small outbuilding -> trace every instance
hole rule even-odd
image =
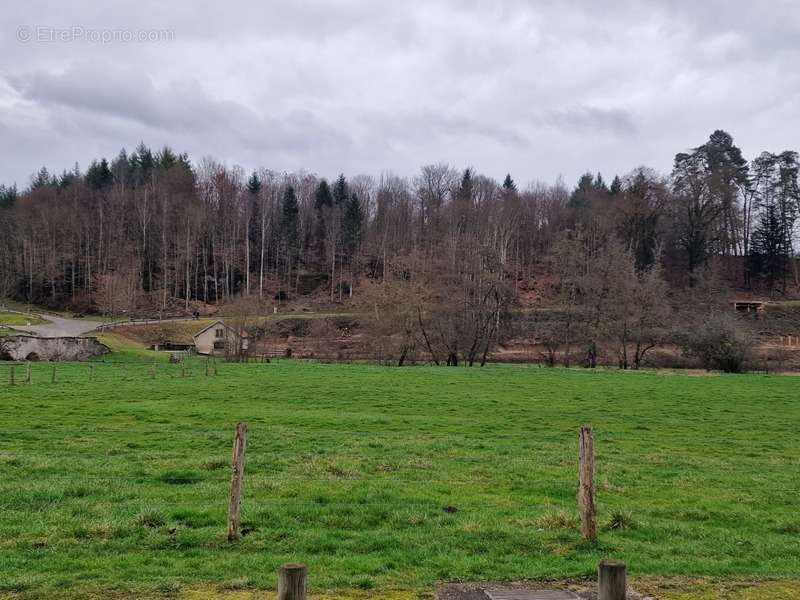
[[[735,312],[754,313],[757,317],[765,312],[765,302],[756,300],[736,300],[732,302]]]
[[[228,355],[239,354],[248,350],[249,344],[249,340],[246,333],[240,334],[221,320],[217,320],[202,329],[193,335],[193,339],[197,354],[206,355]]]

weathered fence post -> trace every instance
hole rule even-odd
[[[56,367],[54,364],[52,368],[51,379],[51,383],[54,384],[56,383]]]
[[[229,542],[237,539],[239,535],[241,492],[245,459],[247,427],[246,423],[241,422],[236,425],[233,447],[232,466],[232,472],[228,515],[227,534]]]
[[[9,385],[14,387],[15,383],[15,369],[14,365],[10,365],[10,378]]]
[[[598,565],[598,600],[626,600],[626,570],[624,562],[616,560],[601,560]]]
[[[577,493],[577,500],[581,521],[581,532],[584,538],[592,541],[596,540],[595,508],[593,478],[594,466],[593,435],[591,426],[581,426],[579,433],[579,481]]]
[[[217,364],[216,359],[214,359],[213,362],[213,370],[214,376],[216,376],[218,375]]]
[[[306,580],[307,568],[304,564],[298,563],[284,564],[279,570],[278,575],[278,600],[306,600]]]
[[[31,364],[29,361],[27,364],[26,383],[30,384],[32,381],[31,368]]]

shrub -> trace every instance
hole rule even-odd
[[[545,513],[539,516],[534,523],[538,529],[554,530],[562,529],[567,530],[578,530],[580,525],[579,519],[577,515],[563,510],[557,510]]]
[[[618,510],[612,513],[606,526],[607,528],[612,530],[635,529],[637,524],[631,512]]]
[[[164,514],[157,510],[147,510],[137,515],[135,519],[136,525],[146,528],[156,528],[164,526],[166,523],[166,518]]]
[[[729,315],[717,315],[696,326],[690,331],[681,336],[681,345],[687,355],[696,357],[704,368],[708,370],[714,369],[729,373],[739,373],[743,372],[745,364],[751,356],[755,343],[752,337],[735,318]]]

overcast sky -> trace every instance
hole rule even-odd
[[[800,7],[795,0],[581,1],[452,0],[274,1],[27,1],[5,2],[0,15],[0,183],[28,184],[30,174],[45,164],[54,172],[135,146],[141,140],[153,148],[166,144],[197,159],[209,155],[234,166],[313,171],[323,175],[393,172],[412,176],[422,164],[443,161],[500,178],[509,170],[518,183],[562,177],[570,184],[585,170],[624,174],[641,163],[668,173],[674,153],[702,143],[717,127],[728,130],[749,158],[764,150],[800,149]],[[121,39],[141,35],[158,38],[151,42]]]

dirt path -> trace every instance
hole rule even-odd
[[[29,332],[40,337],[75,337],[90,332],[102,324],[96,321],[81,319],[72,319],[47,315],[41,317],[49,321],[49,323],[41,325],[20,326],[16,329]]]

